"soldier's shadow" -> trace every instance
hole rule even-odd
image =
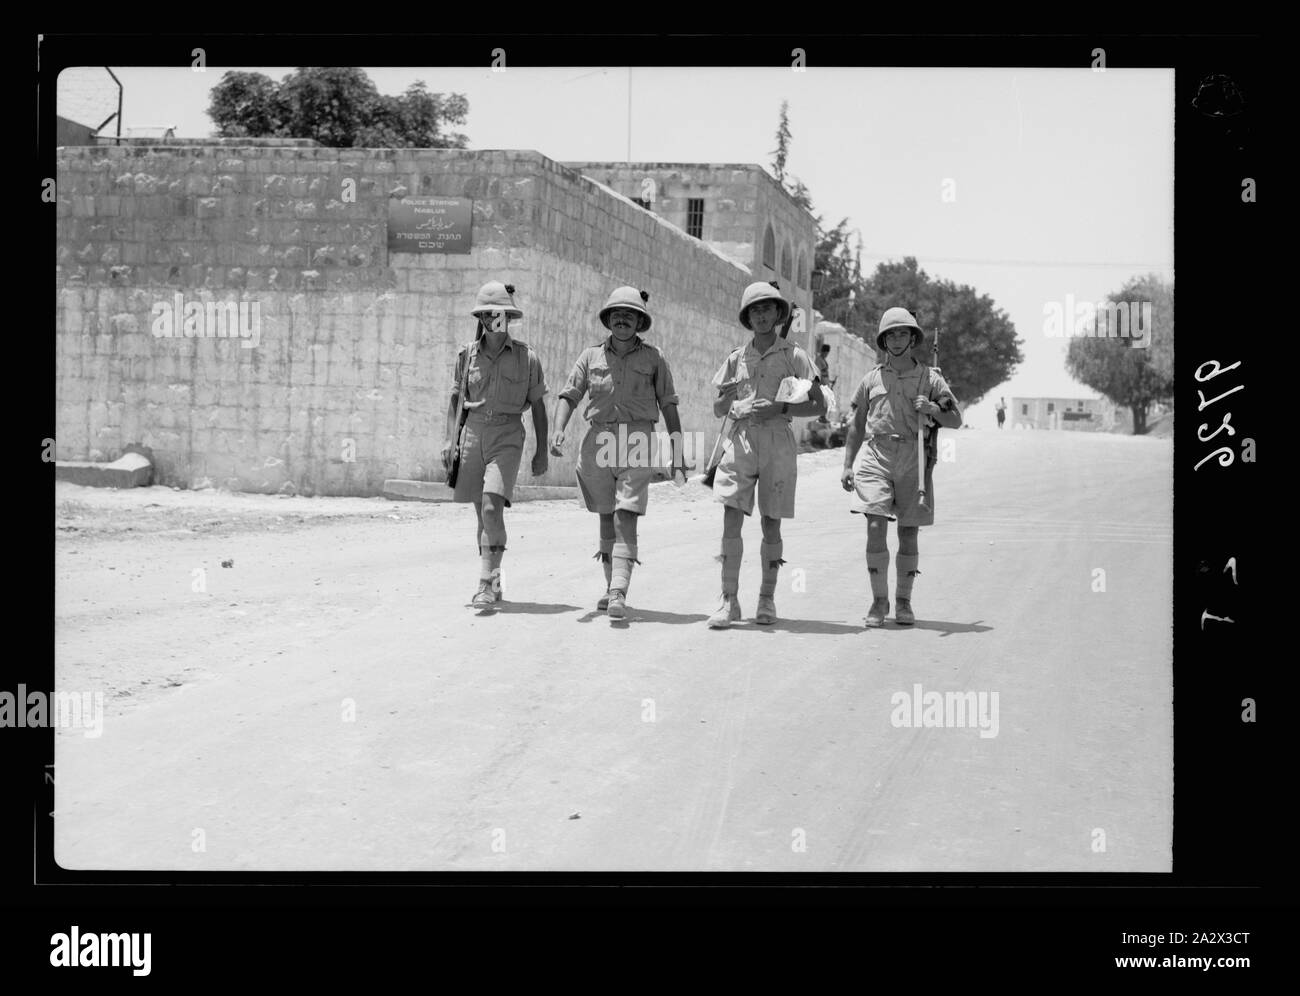
[[[993,627],[985,625],[978,621],[971,623],[961,623],[931,620],[918,620],[911,626],[904,627],[898,625],[890,620],[885,628],[894,629],[923,629],[939,631],[941,636],[948,636],[957,633],[982,633],[991,631]]]
[[[703,622],[709,617],[705,614],[685,614],[636,608],[629,606],[626,618],[619,620],[610,620],[611,625],[620,628],[625,628],[631,623],[660,623],[673,625],[696,624]],[[589,623],[596,619],[607,618],[607,613],[597,610],[590,610],[576,621],[583,623]]]
[[[772,626],[753,626],[754,630],[772,632],[789,632],[831,635],[839,635],[872,632],[864,624],[852,625],[816,620],[778,619]],[[938,630],[941,636],[948,636],[957,633],[981,633],[991,631],[992,627],[978,622],[970,623],[918,620],[911,626],[901,626],[889,618],[883,627],[875,628],[890,631],[898,631],[915,629]]]
[[[562,614],[579,610],[580,606],[558,603],[554,604],[548,603],[524,602],[502,601],[497,607],[496,612],[503,614],[534,614],[545,615]]]
[[[841,635],[861,633],[866,629],[863,625],[848,625],[841,623],[817,620],[778,618],[774,624],[761,626],[747,619],[745,628],[751,628],[759,632],[786,632],[828,635]]]

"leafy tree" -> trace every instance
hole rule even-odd
[[[968,285],[959,285],[947,280],[933,280],[917,266],[916,258],[906,256],[902,262],[883,262],[863,284],[863,290],[857,295],[854,307],[859,325],[868,329],[866,337],[873,345],[880,315],[890,307],[907,307],[925,332],[925,339],[912,354],[919,362],[931,363],[935,329],[939,329],[939,364],[962,405],[976,404],[987,392],[1007,380],[1024,359],[1012,320],[989,296]]]
[[[464,95],[430,94],[423,82],[413,83],[402,96],[381,95],[364,71],[356,67],[300,68],[277,83],[260,73],[227,72],[212,92],[208,113],[217,127],[217,137],[280,137],[311,138],[328,147],[389,147],[464,148],[468,142],[464,134],[444,132],[446,126],[464,124],[469,107]]]
[[[828,230],[822,228],[822,218],[816,214],[808,187],[785,170],[791,143],[787,101],[782,101],[773,166],[778,181],[793,199],[813,216],[820,234],[814,257],[815,282],[812,306],[829,320],[840,322],[848,332],[873,345],[880,315],[890,307],[903,306],[915,312],[922,327],[931,333],[914,354],[919,362],[930,363],[933,330],[937,325],[942,332],[940,364],[958,399],[966,404],[978,402],[990,389],[1005,381],[1024,358],[1011,320],[987,295],[978,295],[973,287],[933,281],[910,256],[899,263],[882,263],[870,278],[864,279],[861,267],[862,235],[859,229],[850,229],[847,217]]]
[[[815,253],[815,270],[820,273],[820,281],[814,292],[813,306],[829,320],[837,321],[853,334],[862,337],[861,317],[857,302],[861,295],[862,285],[859,260],[850,248],[851,234],[846,217],[833,228],[822,232]]]
[[[1115,403],[1132,409],[1133,435],[1145,434],[1147,430],[1147,414],[1151,403],[1171,399],[1173,392],[1173,288],[1154,274],[1130,280],[1118,291],[1107,297],[1112,303],[1151,302],[1153,327],[1148,330],[1145,345],[1135,348],[1133,338],[1086,336],[1072,338],[1067,351],[1066,367],[1071,376],[1102,394]]]
[[[778,182],[785,186],[785,169],[792,135],[789,127],[788,112],[788,101],[783,100],[781,104],[778,129],[776,134],[777,148],[772,152],[774,173]]]
[[[268,77],[260,73],[230,71],[225,74],[212,92],[208,114],[217,125],[217,137],[253,137],[281,135],[286,109],[278,98],[278,86]]]

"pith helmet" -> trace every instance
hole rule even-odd
[[[778,323],[783,322],[790,316],[791,304],[781,295],[777,282],[772,282],[756,282],[749,285],[745,290],[742,297],[739,320],[744,327],[752,331],[747,312],[751,306],[761,301],[770,300],[777,302],[781,309],[781,313],[778,319]]]
[[[648,293],[631,286],[622,286],[613,291],[606,303],[599,313],[600,321],[608,330],[610,313],[616,309],[623,308],[637,312],[641,316],[638,331],[644,331],[650,328],[652,320],[646,306],[649,297]]]
[[[887,332],[893,328],[901,327],[913,330],[912,341],[913,347],[923,339],[923,332],[909,311],[901,307],[895,307],[887,310],[881,317],[876,341],[877,349],[885,351],[884,339]]]
[[[517,319],[522,317],[522,312],[513,302],[514,286],[496,281],[490,281],[482,286],[478,292],[475,306],[470,313],[478,317],[490,312],[505,311],[508,317]]]

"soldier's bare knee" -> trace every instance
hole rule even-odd
[[[887,550],[887,532],[888,520],[882,516],[868,515],[867,520],[868,531],[867,548],[868,552],[879,552]]]

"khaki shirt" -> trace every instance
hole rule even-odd
[[[462,347],[458,355],[452,385],[451,402],[456,404],[468,352],[472,347],[473,359],[467,376],[465,407],[486,414],[520,414],[548,392],[538,356],[523,342],[513,338],[508,334],[499,354],[495,358],[489,355],[485,345],[486,337],[480,339],[471,347]]]
[[[752,341],[734,350],[714,376],[712,383],[716,387],[733,380],[741,380],[734,400],[739,403],[754,397],[774,401],[783,378],[790,376],[813,381],[818,379],[818,373],[806,351],[779,336],[765,353],[759,354]],[[793,417],[787,414],[780,417],[790,421]]]
[[[913,401],[921,392],[927,368],[918,362],[911,370],[899,375],[887,364],[879,364],[868,372],[860,383],[852,399],[855,420],[870,434],[899,434],[913,439],[917,436],[920,414],[915,409]],[[944,378],[929,367],[927,399],[947,407],[948,401],[956,411],[956,400]]]
[[[589,423],[628,422],[639,421],[658,422],[661,407],[679,404],[669,365],[658,349],[636,336],[632,350],[622,357],[614,352],[612,334],[601,343],[587,348],[580,355],[559,397],[567,399],[576,408],[585,393],[590,397],[585,416]]]

